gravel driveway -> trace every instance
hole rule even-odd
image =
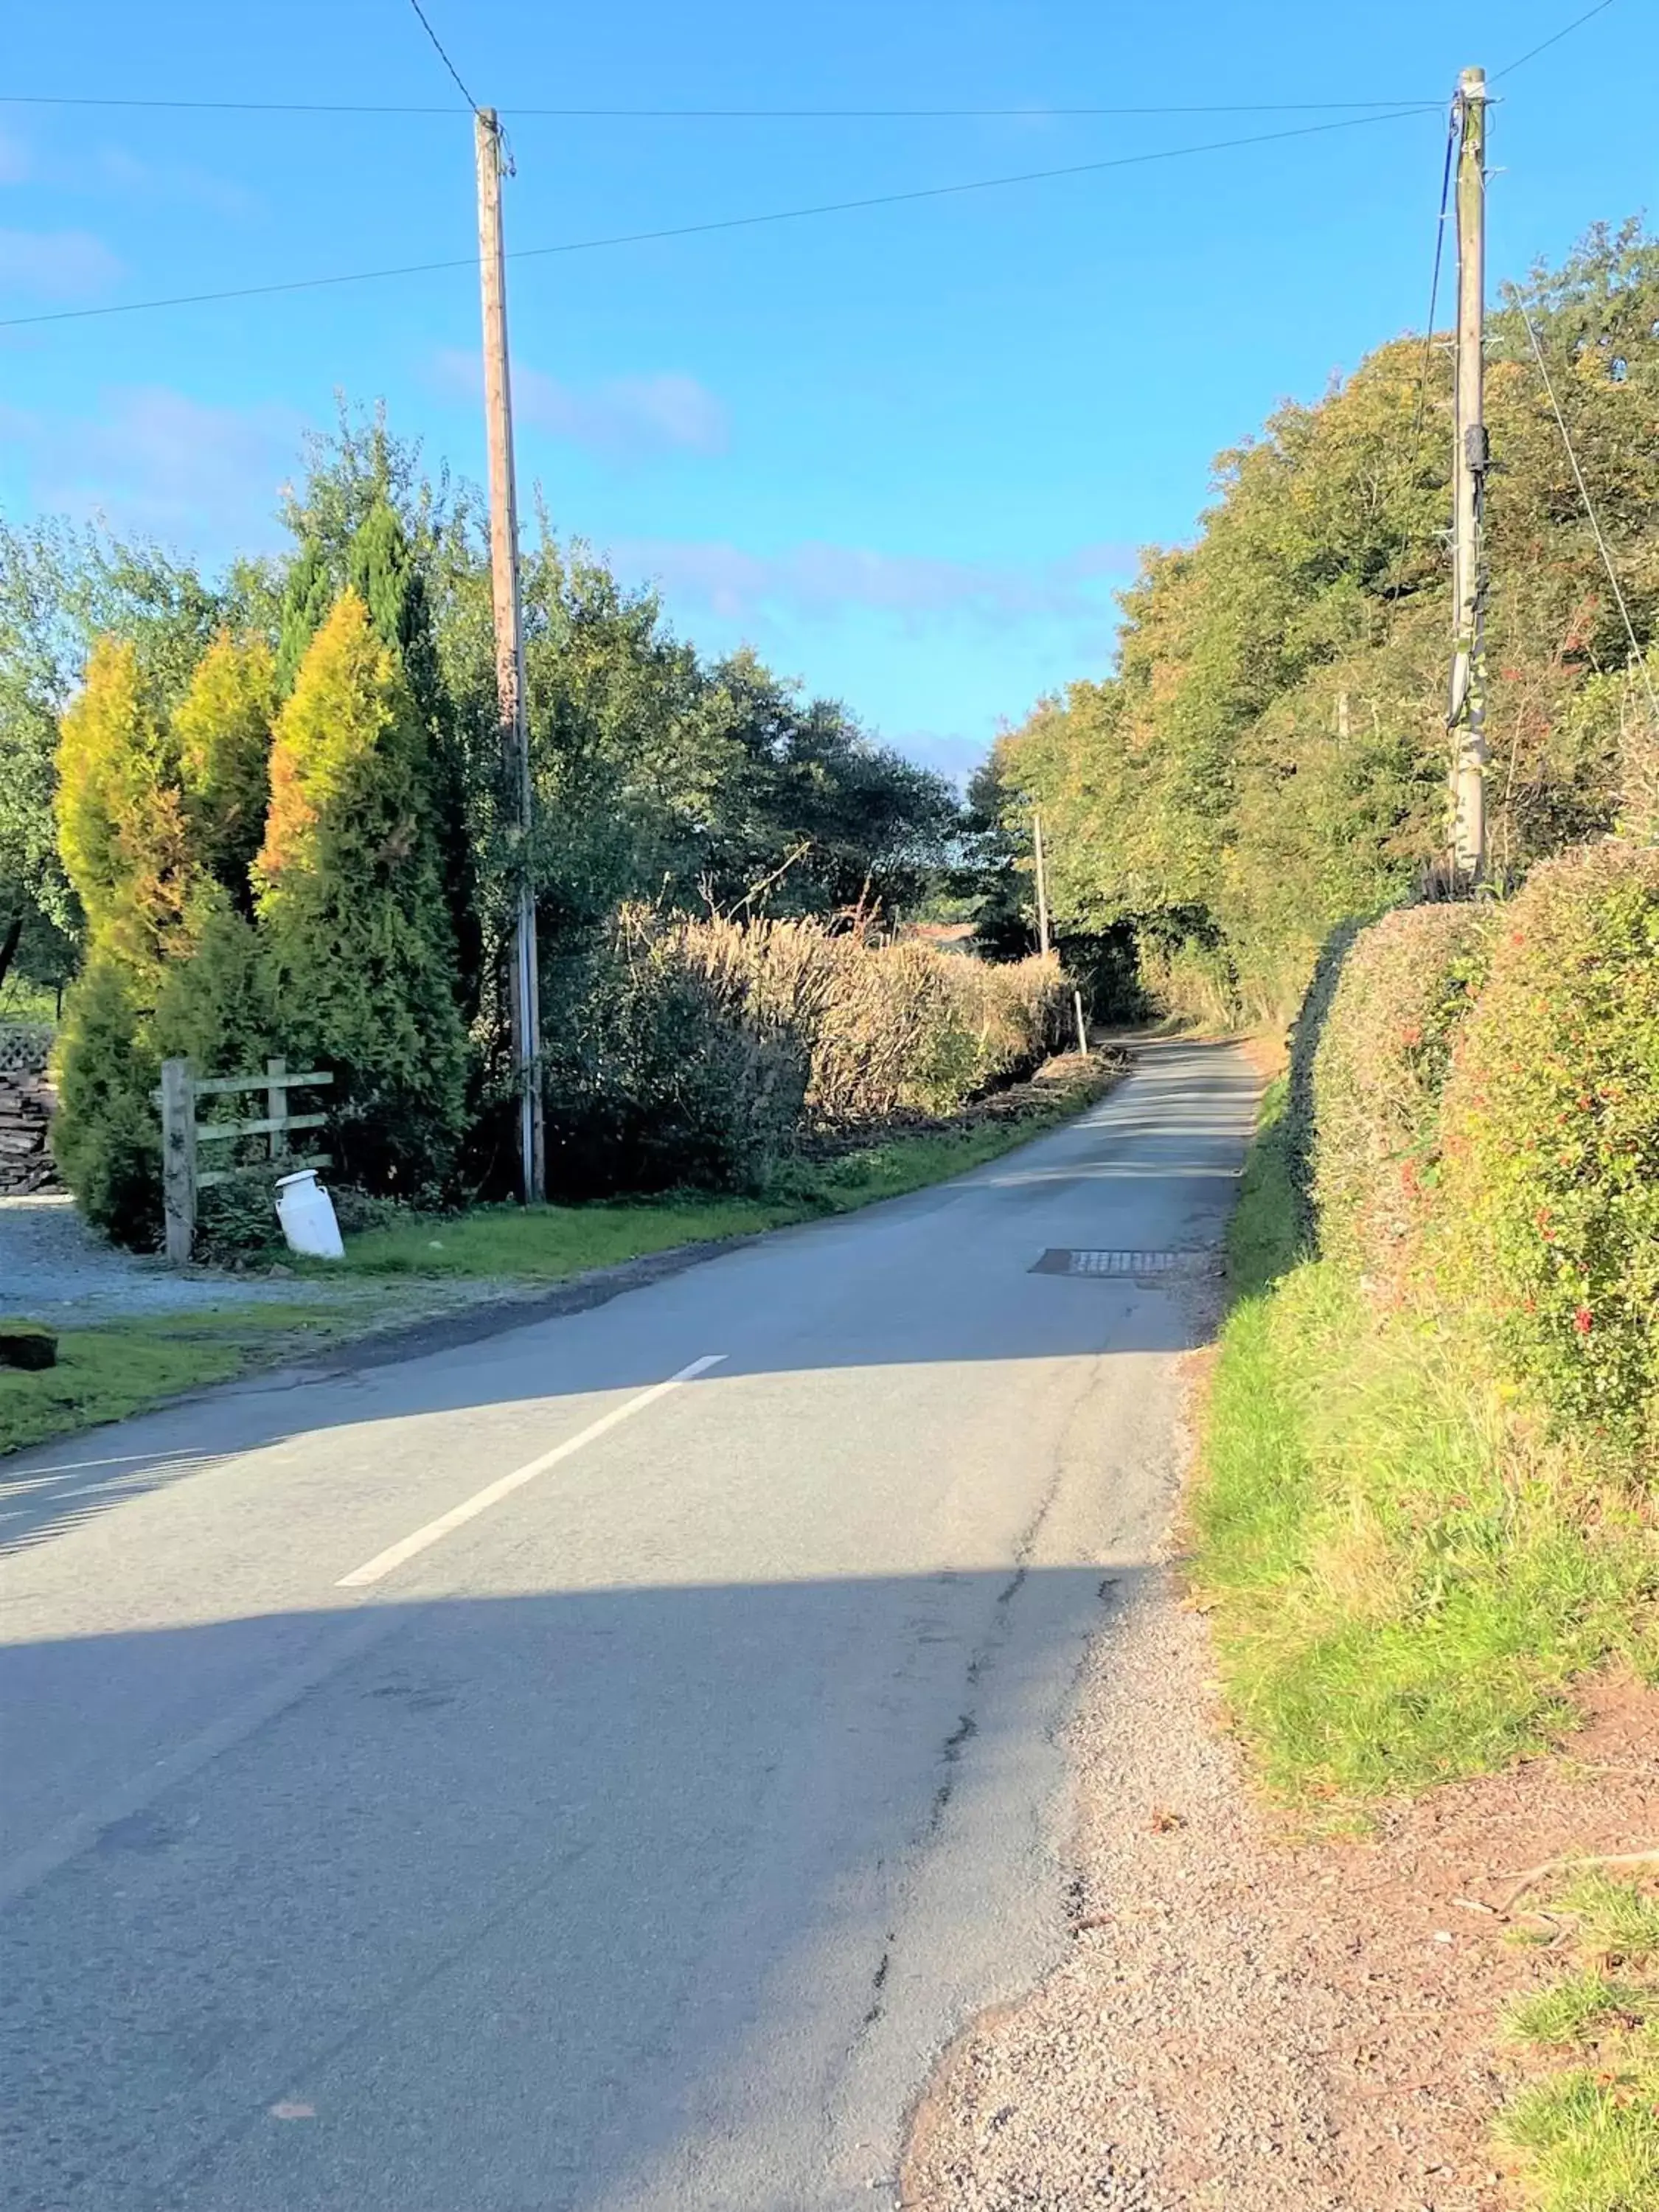
[[[42,1194],[0,1200],[0,1314],[65,1322],[294,1298],[296,1290],[293,1280],[247,1278],[210,1269],[174,1270],[159,1258],[135,1256],[108,1245],[87,1228],[67,1195]],[[306,1297],[331,1296],[331,1287],[306,1283]]]

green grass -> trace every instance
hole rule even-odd
[[[1530,1435],[1467,1346],[1419,1321],[1376,1316],[1340,1268],[1296,1252],[1294,1201],[1278,1089],[1270,1095],[1231,1232],[1231,1252],[1240,1293],[1223,1331],[1193,1509],[1195,1584],[1211,1606],[1229,1703],[1270,1790],[1292,1804],[1348,1814],[1369,1801],[1502,1765],[1549,1746],[1571,1722],[1573,1679],[1616,1653],[1646,1670],[1656,1664],[1650,1601],[1659,1585],[1659,1555],[1614,1471]]]
[[[1644,1962],[1659,1958],[1659,1892],[1592,1869],[1571,1880],[1554,1901],[1553,1909],[1571,1917],[1576,1923],[1576,1938],[1578,1948],[1595,1960]]]
[[[58,1017],[58,993],[52,988],[31,982],[14,969],[0,988],[0,1024],[55,1025]]]
[[[1195,1586],[1210,1603],[1229,1703],[1268,1788],[1290,1804],[1350,1820],[1378,1797],[1410,1792],[1546,1748],[1573,1723],[1573,1680],[1617,1653],[1652,1672],[1659,1557],[1626,1468],[1595,1439],[1547,1441],[1498,1385],[1455,1325],[1378,1312],[1340,1267],[1301,1250],[1282,1090],[1269,1091],[1229,1237],[1236,1300],[1223,1330],[1193,1507]],[[1534,2069],[1571,2051],[1577,2063],[1531,2080],[1504,2113],[1500,2130],[1536,2212],[1655,2212],[1659,2197],[1659,1891],[1588,1869],[1565,1882],[1550,1912],[1571,1930],[1571,1973],[1516,2006],[1504,2033]]]
[[[1650,1969],[1659,1953],[1659,1897],[1650,1887],[1589,1872],[1571,1882],[1551,1903],[1550,1911],[1573,1924],[1572,1945],[1581,1962],[1572,1976],[1515,2007],[1506,2024],[1509,2040],[1549,2053],[1577,2045],[1583,2063],[1535,2080],[1522,2089],[1500,2118],[1499,2140],[1518,2155],[1523,2189],[1538,2212],[1649,2212],[1659,2201],[1659,1979]],[[1617,1981],[1605,1978],[1600,1961],[1618,1957],[1627,1970]]]
[[[1297,1208],[1291,1198],[1287,1078],[1281,1074],[1270,1084],[1261,1100],[1256,1138],[1247,1157],[1237,1204],[1227,1229],[1227,1257],[1230,1279],[1237,1295],[1246,1297],[1263,1291],[1296,1264],[1301,1255]]]
[[[738,1237],[898,1196],[981,1164],[1082,1109],[1105,1086],[1093,1076],[1062,1088],[1030,1112],[1003,1121],[972,1122],[962,1128],[895,1136],[820,1162],[792,1162],[770,1193],[757,1198],[681,1192],[654,1200],[538,1207],[486,1206],[460,1216],[424,1215],[348,1237],[345,1271],[365,1275],[490,1278],[549,1282],[690,1243]]]
[[[461,1216],[419,1216],[347,1237],[345,1271],[365,1275],[521,1279],[550,1282],[684,1243],[742,1236],[799,1217],[787,1207],[755,1200],[676,1197],[658,1204],[623,1203],[569,1206],[484,1206]],[[321,1262],[306,1272],[334,1274],[340,1269]]]
[[[1589,1967],[1519,2003],[1507,2018],[1506,2031],[1511,2041],[1554,2046],[1586,2045],[1610,2033],[1640,2027],[1659,2016],[1659,1991],[1634,1982],[1610,1980],[1596,1967]]]
[[[0,1370],[0,1454],[130,1414],[172,1395],[231,1378],[258,1359],[305,1347],[337,1330],[343,1317],[338,1308],[274,1304],[125,1320],[58,1332],[58,1364],[40,1372]]]
[[[1650,2212],[1659,2201],[1659,2118],[1654,2106],[1659,2096],[1659,2067],[1616,2079],[1587,2069],[1572,2069],[1531,2086],[1510,2107],[1501,2128],[1501,2140],[1522,2155],[1525,2187],[1538,2212]]]

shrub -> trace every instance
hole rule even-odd
[[[686,1184],[730,1190],[763,1185],[799,1126],[809,1071],[805,1040],[765,1003],[750,969],[734,957],[710,958],[696,924],[660,924],[646,911],[625,908],[587,952],[555,980],[546,1042],[549,1178],[558,1189],[585,1196],[625,1189],[660,1190]]]
[[[1312,1244],[1316,1228],[1312,1185],[1316,1107],[1313,1074],[1318,1050],[1348,951],[1364,923],[1351,919],[1332,933],[1320,950],[1304,998],[1291,1030],[1282,1134],[1282,1149],[1296,1212],[1298,1241]]]
[[[562,1188],[577,1193],[691,1183],[751,1190],[763,1185],[804,1125],[840,1129],[869,1127],[904,1111],[946,1115],[996,1081],[1029,1070],[1058,1040],[1066,992],[1058,963],[1035,960],[995,968],[917,944],[874,945],[856,933],[832,933],[817,922],[667,919],[635,908],[618,915],[600,942],[550,980],[547,1107],[550,1171]]]
[[[1659,1388],[1659,851],[1609,839],[1539,866],[1499,919],[1489,978],[1459,1040],[1443,1107],[1444,1262],[1454,1292],[1491,1316],[1504,1363],[1559,1413],[1626,1425],[1653,1407]]]
[[[849,935],[835,939],[832,980],[811,1044],[811,1079],[807,1103],[812,1119],[831,1127],[859,1126],[906,1110],[945,1116],[995,1083],[1030,1072],[1060,1041],[1066,995],[1061,969],[1053,958],[994,966],[912,943],[876,947]]]
[[[1312,1063],[1314,1131],[1311,1182],[1321,1250],[1389,1284],[1395,1281],[1437,1172],[1439,1106],[1455,1037],[1485,972],[1492,909],[1484,906],[1436,904],[1397,910],[1358,932],[1343,961]]]
[[[424,787],[425,738],[395,654],[376,637],[361,598],[347,590],[310,645],[279,719],[270,763],[271,799],[264,843],[255,866],[258,906],[286,1042],[335,1068],[342,1110],[332,1130],[342,1174],[368,1187],[407,1194],[447,1182],[465,1119],[466,1043],[456,1004],[453,947]]]
[[[1212,926],[1200,923],[1181,932],[1148,921],[1139,931],[1139,973],[1142,988],[1151,1004],[1165,1015],[1207,1028],[1228,1030],[1237,1027],[1243,1012],[1237,971],[1231,953]]]
[[[1621,732],[1620,751],[1620,806],[1619,825],[1621,834],[1641,844],[1659,845],[1659,716],[1648,696],[1639,693],[1633,678],[1625,681],[1620,702]]]
[[[155,1249],[161,1230],[161,1146],[158,1113],[151,1097],[159,1081],[159,1060],[147,1040],[145,1022],[135,1001],[131,970],[118,956],[95,948],[67,998],[55,1054],[58,1106],[51,1129],[57,1164],[84,1216],[107,1236],[137,1249]]]

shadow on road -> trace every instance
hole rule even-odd
[[[0,1705],[8,1715],[69,1718],[159,1674],[213,1681],[281,1664],[290,1696],[159,1792],[137,1791],[6,1913],[9,2199],[68,2212],[165,2204],[173,2212],[334,2212],[341,2206],[444,2212],[644,2205],[817,2205],[823,2176],[793,2170],[834,2098],[901,2104],[988,1975],[1036,1972],[1066,1930],[1043,1923],[1033,1899],[1058,1893],[1028,1822],[981,1835],[970,1795],[1042,1799],[1030,1764],[1056,1759],[1043,1685],[1069,1680],[1111,1587],[1098,1566],[710,1587],[626,1589],[295,1614],[14,1648],[0,1655]],[[659,2165],[690,2145],[706,2163],[695,2186]],[[923,1923],[937,1960],[906,1954]]]

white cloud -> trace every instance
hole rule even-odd
[[[924,766],[931,768],[960,787],[964,787],[975,770],[985,762],[992,742],[988,735],[917,729],[902,731],[889,740],[897,750]]]
[[[33,297],[61,300],[79,298],[104,289],[120,271],[120,261],[101,240],[88,232],[72,228],[46,233],[0,228],[0,284]]]
[[[1025,564],[975,562],[809,541],[774,554],[754,554],[726,542],[643,539],[614,544],[609,550],[621,569],[653,577],[672,599],[705,607],[724,620],[742,622],[782,612],[821,618],[860,609],[898,617],[908,629],[955,617],[970,619],[978,626],[1006,626],[1047,619],[1091,621],[1109,606],[1103,580],[1126,577],[1134,569],[1134,548],[1114,544],[1093,544],[1048,562]]]
[[[567,384],[531,366],[515,363],[513,373],[514,406],[517,421],[616,460],[639,460],[676,449],[708,454],[725,450],[730,427],[725,409],[716,397],[694,378],[675,371],[624,376],[586,387]],[[481,373],[476,356],[448,349],[437,356],[438,380],[448,392],[476,398],[481,388]]]
[[[286,406],[217,407],[165,386],[138,386],[108,390],[96,415],[81,417],[0,408],[0,434],[19,447],[30,501],[42,510],[105,517],[117,526],[139,530],[196,550],[225,550],[276,537],[274,515],[278,488],[291,471],[304,419]]]

